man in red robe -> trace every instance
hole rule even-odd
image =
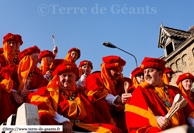
[[[16,65],[11,65],[7,66],[11,71],[12,69],[12,79],[18,84],[18,88],[16,88],[12,89],[12,95],[14,99],[18,105],[22,104],[24,102],[23,99],[26,99],[29,94],[38,90],[38,88],[42,87],[47,85],[48,81],[44,78],[41,72],[38,68],[37,66],[38,60],[38,56],[40,52],[40,50],[37,46],[33,46],[22,51],[19,56],[20,60],[20,62],[18,66]]]
[[[176,83],[178,87],[182,93],[184,97],[186,97],[193,103],[192,106],[194,106],[194,92],[190,89],[192,89],[192,85],[194,81],[194,76],[190,73],[186,73],[179,75],[179,76],[176,82]],[[186,122],[193,127],[194,127],[194,111],[187,116],[186,117]]]
[[[171,80],[173,77],[174,71],[170,68],[172,67],[166,67],[163,74],[163,80],[165,84],[169,85],[169,82],[171,82]]]
[[[140,84],[143,82],[144,82],[144,75],[141,69],[139,68],[141,67],[138,67],[134,69],[131,73],[131,78],[133,81],[133,86],[131,86],[128,90],[129,93],[132,93],[138,86]]]
[[[130,83],[130,79],[124,78],[122,76],[123,67],[126,63],[125,61],[118,56],[107,56],[102,58],[103,62],[104,62],[101,66],[101,72],[95,72],[87,77],[85,81],[85,87],[88,91],[87,95],[88,99],[92,102],[109,125],[110,124],[115,125],[120,128],[121,128],[123,132],[127,132],[125,122],[124,106],[123,105],[131,95],[130,93],[125,93],[124,87],[124,83],[127,79]]]
[[[85,81],[86,77],[88,77],[91,73],[91,71],[93,68],[92,62],[87,60],[82,60],[84,61],[81,61],[78,68],[79,68],[79,73],[78,71],[79,76],[79,80],[76,82],[76,86],[79,92],[83,94],[84,95],[88,93],[86,92],[85,91]]]
[[[164,60],[156,58],[151,58],[145,57],[142,63],[141,68],[143,70],[144,74],[144,78],[145,82],[141,83],[138,87],[133,93],[133,95],[131,99],[127,101],[126,105],[125,106],[126,117],[126,121],[128,132],[133,133],[143,133],[147,132],[152,133],[158,132],[166,129],[184,124],[185,124],[185,118],[184,113],[187,114],[193,113],[192,112],[194,108],[191,106],[191,102],[189,102],[189,100],[187,106],[182,109],[178,110],[173,117],[169,120],[164,116],[168,113],[168,112],[173,102],[174,97],[177,93],[181,93],[178,89],[177,87],[172,86],[164,84],[163,80],[162,79],[164,69],[165,71],[165,66],[164,66],[166,62]]]
[[[42,125],[55,125],[59,124],[63,125],[63,132],[73,133],[73,132],[72,128],[77,131],[84,131],[107,132],[122,132],[117,128],[111,125],[105,124],[97,124],[99,123],[93,124],[96,122],[105,122],[103,119],[88,100],[76,90],[75,86],[75,82],[77,70],[77,66],[73,63],[63,63],[58,66],[52,74],[53,74],[53,78],[52,79],[49,83],[47,87],[41,88],[36,92],[34,94],[30,94],[31,98],[30,103],[38,106],[39,111],[40,123]]]
[[[75,63],[75,61],[79,59],[81,55],[81,51],[77,48],[71,48],[68,52],[67,56],[66,56],[65,60],[66,64],[68,62]]]
[[[81,55],[81,51],[77,48],[71,48],[68,52],[68,53],[65,58],[66,59],[57,59],[53,60],[51,66],[50,64],[50,68],[53,72],[56,68],[56,67],[62,63],[72,63],[77,64],[74,62],[79,59]],[[77,75],[76,80],[76,82],[79,78],[79,74],[77,72],[76,77]]]
[[[20,35],[8,33],[8,34],[3,37],[3,46],[0,56],[0,68],[1,72],[0,83],[0,104],[2,109],[0,111],[0,123],[5,122],[6,120],[11,114],[16,113],[17,105],[12,96],[12,89],[16,89],[18,87],[17,83],[13,80],[11,79],[12,75],[12,71],[8,68],[5,68],[9,65],[18,64],[19,62],[18,53],[19,55],[20,49],[19,51],[21,44],[22,46],[23,42]],[[8,76],[5,76],[6,75]]]
[[[19,64],[19,60],[18,55],[20,51],[20,47],[23,43],[22,38],[20,35],[16,34],[13,34],[9,33],[3,37],[4,41],[3,39],[3,50],[1,54],[0,55],[0,66],[3,67],[4,67],[10,64],[17,64],[17,65]]]
[[[39,60],[41,64],[40,65],[39,69],[41,70],[43,76],[44,74],[45,76],[45,77],[49,82],[51,80],[52,70],[50,70],[50,66],[55,57],[56,54],[54,54],[50,51],[49,50],[45,50],[41,52],[39,56]]]

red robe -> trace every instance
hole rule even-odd
[[[3,54],[0,54],[0,66],[3,67],[7,67],[5,66],[9,65],[5,58]],[[14,65],[15,64],[18,65],[19,63],[19,59],[17,54],[15,61]]]
[[[14,113],[16,113],[17,109],[19,105],[17,105],[17,104],[13,98],[11,94],[12,93],[7,91],[2,87],[4,86],[0,85],[0,104],[3,109],[0,110],[0,123],[5,122],[10,115]],[[42,75],[37,67],[35,70],[35,73],[31,80],[29,90],[33,89],[37,89],[41,87],[46,86],[48,82],[47,81]],[[1,67],[3,70],[8,68],[9,70],[9,75],[10,77],[13,81],[13,88],[10,88],[17,90],[19,85],[19,82],[17,74],[17,65],[15,65],[11,64],[6,67]],[[0,78],[0,81],[5,78],[2,75]],[[28,100],[28,96],[24,99],[27,100]],[[6,72],[6,70],[4,74],[5,76]]]
[[[132,86],[128,89],[128,93],[132,93],[136,88],[134,85]]]
[[[133,92],[132,99],[128,100],[125,106],[126,117],[126,121],[128,132],[135,133],[144,133],[146,132],[153,133],[157,132],[162,131],[157,123],[156,118],[156,116],[165,116],[168,112],[166,107],[163,103],[162,101],[154,91],[153,87],[148,86],[144,88],[140,86]],[[187,106],[184,108],[179,110],[177,114],[179,117],[179,125],[181,125],[185,124],[185,120],[184,113],[190,114],[191,113],[193,109],[190,102],[188,102]],[[177,93],[182,93],[176,87],[168,85],[168,89],[170,97],[170,102],[173,103],[174,98]],[[172,123],[170,120],[170,125],[167,126],[166,129],[173,127]]]
[[[190,110],[194,109],[194,96],[194,92],[191,91],[191,95],[193,98],[191,101],[190,96],[189,97],[187,96],[183,93],[182,94],[187,101],[190,101],[188,102],[192,105],[191,106],[186,108],[189,108],[186,110]],[[194,118],[194,111],[190,112],[192,113],[187,113],[186,116],[188,115],[193,118]],[[186,120],[186,122],[187,122],[187,121]],[[189,124],[189,123],[188,122],[188,124]]]
[[[55,115],[54,111],[58,112],[61,115],[68,118],[72,121],[76,120],[80,120],[84,123],[79,123],[75,125],[79,127],[90,131],[98,131],[100,132],[105,131],[118,133],[122,132],[117,128],[113,126],[106,124],[102,124],[105,122],[94,107],[93,106],[86,98],[79,93],[77,91],[77,95],[74,101],[70,100],[67,99],[61,92],[56,89],[54,89],[47,87],[43,87],[45,88],[41,88],[36,92],[32,95],[33,94],[30,94],[31,98],[30,103],[38,106],[39,111],[40,123],[42,125],[57,125],[58,123],[54,120]],[[51,95],[56,94],[55,97]],[[95,122],[102,122],[100,123],[96,123],[95,125]],[[76,89],[73,90],[76,92]]]
[[[16,103],[12,97],[11,93],[8,93],[1,85],[0,87],[0,103],[1,107],[0,112],[0,125],[2,122],[6,122],[8,117],[12,114],[15,114],[16,112],[17,107],[18,107]]]
[[[39,88],[47,86],[48,82],[46,78],[44,78],[39,69],[40,68],[35,67],[37,68],[33,69],[34,70],[34,74],[33,77],[32,77],[28,87],[28,90],[39,89]],[[20,83],[18,77],[17,70],[18,72],[18,66],[16,65],[8,65],[10,66],[6,66],[12,71],[12,78],[17,84],[19,88]],[[28,95],[25,99],[25,101],[28,100]],[[15,89],[17,92],[18,90],[18,88],[12,88]]]
[[[29,90],[36,89],[40,88],[41,87],[47,86],[48,82],[43,76],[41,73],[42,72],[38,69],[40,68],[35,67],[37,68],[32,69],[34,70],[34,74],[32,78],[31,79],[31,80],[29,84],[30,88],[29,86]],[[11,69],[13,73],[12,74],[12,78],[18,85],[18,87],[20,83],[19,83],[17,71],[18,71],[18,66],[16,65],[10,65],[7,67]]]
[[[12,114],[15,114],[16,113],[16,109],[17,107],[16,103],[12,97],[11,92],[12,88],[17,88],[17,84],[12,80],[14,82],[10,82],[6,79],[9,79],[11,75],[11,71],[8,68],[4,67],[0,67],[0,103],[1,107],[0,112],[0,125],[2,122],[6,122],[7,118]]]
[[[106,121],[109,124],[115,125],[120,128],[121,128],[123,132],[124,132],[128,131],[126,130],[125,121],[124,106],[122,106],[116,107],[112,105],[108,105],[108,103],[103,99],[107,96],[108,92],[108,91],[104,85],[103,81],[101,77],[101,72],[96,72],[92,74],[91,74],[86,78],[85,83],[85,87],[87,90],[88,91],[87,96],[88,98],[94,105],[95,106]],[[120,78],[115,86],[116,94],[120,96],[124,93],[125,93],[124,87],[124,83],[125,81],[129,81],[132,84],[131,80],[128,78],[122,79],[124,78]]]

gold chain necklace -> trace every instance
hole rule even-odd
[[[28,74],[28,78],[31,83],[31,80],[34,75],[35,71],[33,70]],[[27,87],[28,91],[31,87],[30,86],[30,83]]]
[[[18,53],[17,53],[14,58],[13,60],[13,64],[15,64],[18,57]]]
[[[65,97],[67,100],[75,101],[75,99],[77,96],[77,95],[76,91],[73,91],[72,96],[67,96],[62,90],[61,92]]]
[[[170,103],[170,96],[169,96],[168,86],[167,85],[164,85],[164,91],[166,93],[166,99],[165,99],[159,93],[157,90],[154,89],[154,91],[158,96],[161,99],[166,107],[171,107],[173,105]],[[166,100],[167,99],[167,100]]]

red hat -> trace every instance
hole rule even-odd
[[[141,68],[142,70],[146,68],[154,68],[161,69],[164,73],[165,67],[166,61],[165,61],[162,59],[157,58],[153,58],[145,57],[143,61],[142,62]]]
[[[9,33],[3,37],[4,41],[3,39],[3,44],[8,41],[15,41],[18,42],[16,41],[17,39],[14,34],[10,33]]]
[[[77,71],[77,67],[75,63],[60,63],[62,64],[58,65],[54,72],[52,74],[53,78],[55,75],[63,74],[62,73],[70,71],[74,72],[76,75]]]
[[[36,46],[30,47],[28,48],[23,50],[23,51],[19,53],[19,59],[21,60],[24,56],[33,54],[34,53],[40,53],[40,49],[35,45]]]
[[[105,67],[108,68],[112,68],[120,66],[123,66],[127,63],[125,61],[118,56],[117,56],[111,55],[113,56],[107,56],[102,58],[103,62],[105,63]]]
[[[78,52],[78,58],[76,59],[79,59],[81,54],[81,51],[77,48],[73,48],[69,50],[68,53],[72,52],[70,51],[74,51]]]
[[[92,70],[93,68],[92,62],[91,62],[87,60],[84,60],[80,62],[79,68],[82,67],[82,66],[87,64],[88,62],[88,64],[91,68]]]
[[[42,50],[39,56],[39,60],[40,60],[45,57],[47,56],[51,56],[54,60],[55,57],[52,52],[48,50],[44,50],[43,52]]]
[[[131,73],[131,77],[133,80],[133,77],[139,74],[143,74],[143,71],[139,68],[141,67],[138,67],[134,69]]]
[[[16,38],[16,42],[20,42],[20,46],[21,45],[23,44],[22,37],[20,35],[16,34],[14,35]]]
[[[166,67],[164,71],[164,73],[173,73],[174,75],[174,71],[170,68],[172,67]]]
[[[194,76],[190,73],[185,73],[181,75],[180,74],[176,82],[177,86],[179,83],[179,82],[185,79],[192,79],[193,83],[194,81]]]

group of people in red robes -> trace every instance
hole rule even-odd
[[[70,133],[76,131],[87,132],[122,133],[132,132],[143,133],[147,132],[151,133],[158,132],[174,127],[185,124],[194,127],[194,97],[192,89],[192,84],[194,81],[194,76],[190,73],[185,73],[179,76],[176,83],[178,87],[169,85],[174,71],[170,68],[165,67],[166,62],[162,59],[145,57],[140,67],[135,68],[131,73],[131,78],[122,76],[123,67],[127,63],[121,57],[113,55],[102,57],[101,71],[95,71],[91,73],[93,66],[92,61],[82,60],[77,68],[76,61],[81,57],[81,51],[77,48],[70,49],[64,59],[55,59],[59,49],[55,46],[53,51],[47,50],[41,50],[36,46],[30,47],[20,52],[20,47],[23,43],[21,35],[9,33],[3,37],[3,46],[0,50],[0,104],[3,110],[0,110],[0,123],[6,122],[7,118],[12,114],[16,113],[19,106],[24,103],[29,103],[38,106],[40,125],[63,125],[63,133]],[[188,102],[184,108],[180,109],[169,119],[165,117],[171,107],[176,94],[181,94]],[[38,67],[38,62],[41,65]]]

